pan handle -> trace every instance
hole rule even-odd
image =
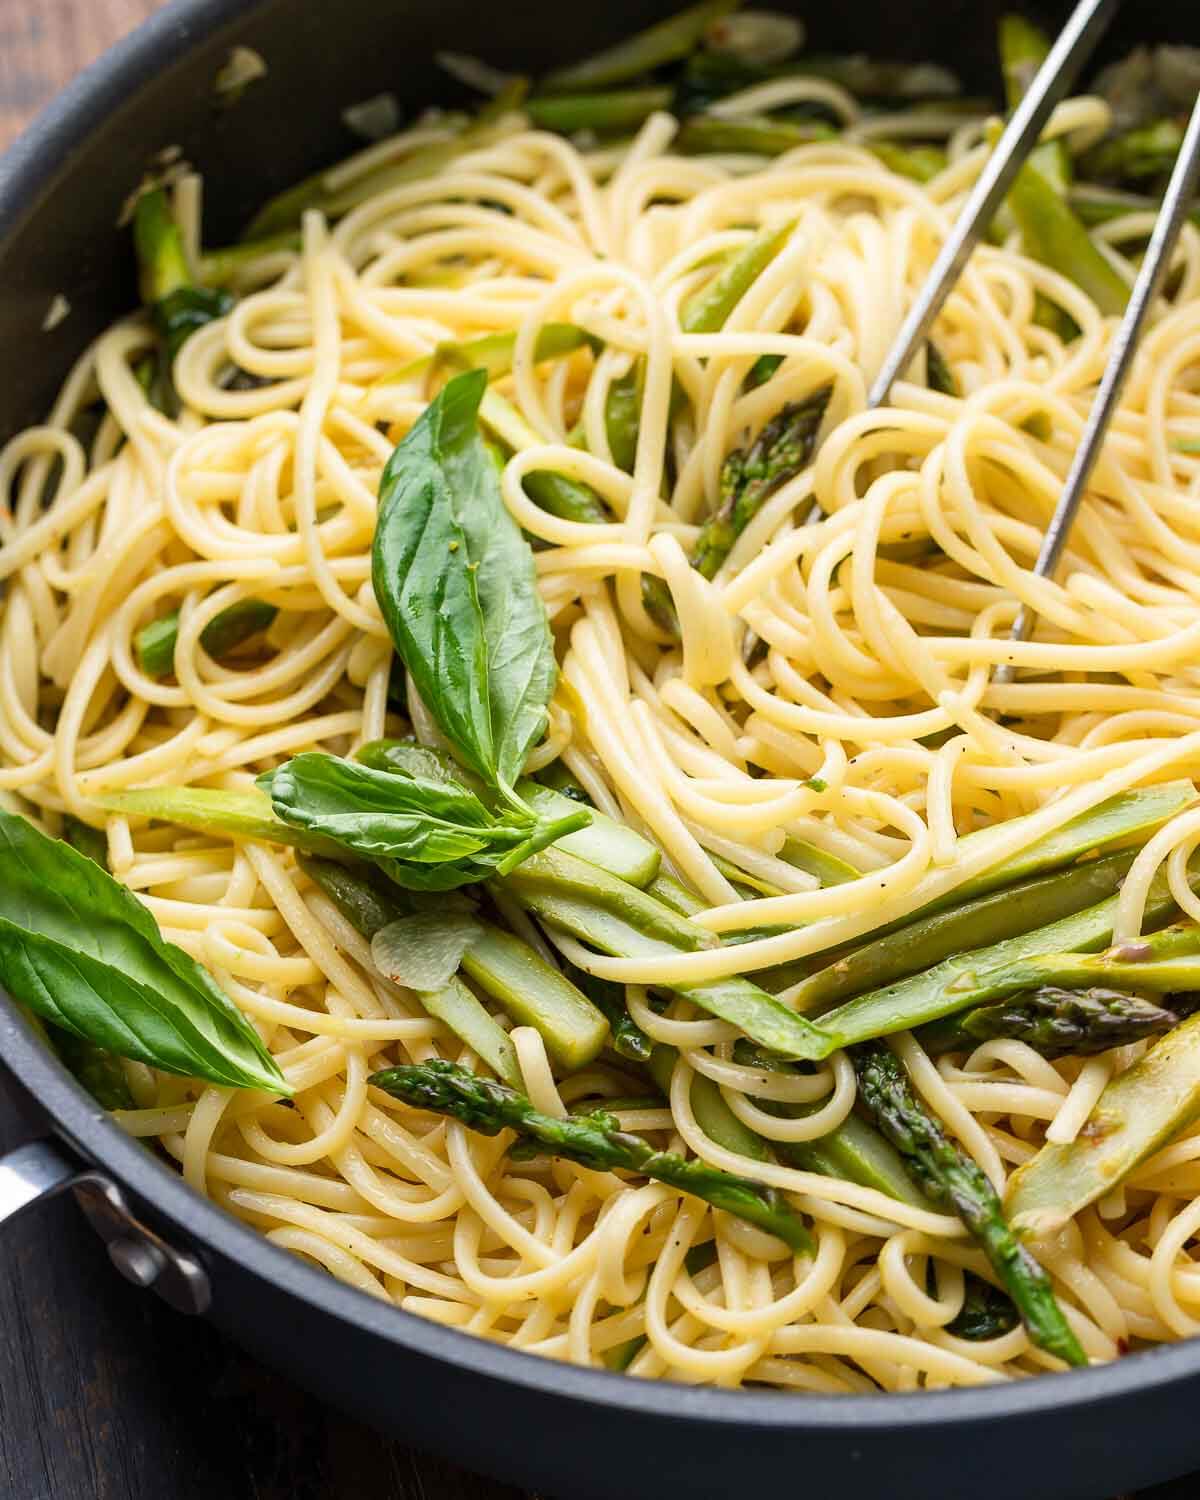
[[[0,1158],[0,1228],[33,1205],[71,1188],[90,1223],[106,1244],[110,1260],[121,1275],[139,1287],[149,1287],[177,1311],[203,1315],[211,1304],[211,1289],[206,1271],[196,1257],[167,1243],[134,1213],[123,1191],[111,1178],[77,1161],[55,1139],[43,1138],[16,1148]]]

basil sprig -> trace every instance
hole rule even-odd
[[[529,855],[587,822],[574,812],[567,817],[541,820],[521,804],[497,811],[471,789],[445,772],[431,753],[419,751],[414,771],[397,761],[384,770],[319,752],[305,752],[259,778],[259,785],[269,794],[275,815],[293,827],[307,830],[377,863],[398,885],[415,890],[446,890],[507,872]]]
[[[531,748],[543,734],[557,671],[548,620],[538,592],[532,551],[503,505],[496,469],[480,436],[476,416],[487,382],[486,370],[473,370],[450,380],[392,455],[383,474],[372,558],[373,586],[385,623],[424,703],[463,761],[512,805],[523,806],[514,789]]]
[[[252,1026],[206,971],[178,947],[164,940],[148,910],[91,859],[45,834],[25,818],[0,810],[0,982],[16,1000],[58,1027],[121,1056],[161,1069],[227,1086],[260,1088],[284,1095],[292,1092]]]

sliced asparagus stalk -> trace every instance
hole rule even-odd
[[[219,660],[270,626],[278,615],[277,606],[252,598],[236,602],[218,613],[200,632],[200,643],[209,656]],[[172,673],[180,619],[179,611],[175,610],[151,622],[140,630],[135,639],[135,649],[141,669],[149,676],[157,678]]]
[[[1116,892],[1135,855],[1131,852],[1112,855],[1006,888],[930,914],[847,951],[830,955],[831,961],[789,991],[789,1002],[807,1014],[930,968],[944,960],[1017,936],[1086,909]]]
[[[826,1050],[801,1055],[821,1058],[839,1047],[904,1030],[1046,983],[1086,988],[1097,983],[1124,983],[1123,967],[1115,962],[1088,965],[1084,960],[1110,942],[1119,896],[1115,895],[1071,916],[965,954],[953,956],[925,971],[862,995],[821,1017],[821,1032],[827,1037]],[[1146,905],[1147,923],[1166,920],[1175,909],[1164,876],[1152,882]],[[1145,987],[1153,965],[1140,964],[1133,987]],[[1195,967],[1194,960],[1184,958],[1183,963]],[[1174,990],[1188,987],[1175,981]]]
[[[914,1184],[897,1149],[868,1122],[852,1112],[834,1131],[810,1141],[770,1143],[780,1158],[792,1167],[872,1188],[910,1206],[929,1210],[929,1200]],[[794,1071],[793,1066],[741,1039],[735,1044],[734,1059],[740,1064],[765,1070],[785,1073]],[[754,1101],[764,1112],[786,1119],[802,1118],[816,1112],[823,1104],[794,1104],[759,1098]]]
[[[587,881],[590,868],[553,849],[530,859],[504,879],[504,888],[523,906],[551,926],[565,931],[604,953],[632,958],[711,947],[712,936],[645,893],[626,887],[624,894]],[[749,980],[736,977],[697,986],[669,986],[704,1010],[734,1025],[746,1035],[780,1056],[827,1056],[829,1038]]]
[[[837,132],[824,120],[797,122],[761,116],[743,116],[728,118],[713,114],[696,114],[685,121],[675,141],[676,148],[685,154],[754,154],[772,158],[803,145],[834,138]]]
[[[1037,990],[1016,994],[1003,1003],[981,1006],[917,1029],[916,1038],[930,1055],[970,1049],[992,1039],[1015,1039],[1026,1043],[1045,1058],[1094,1054],[1168,1032],[1179,1022],[1180,1014],[1134,994],[1097,987],[1080,991],[1045,985]]]
[[[333,841],[306,830],[289,826],[274,816],[269,797],[257,789],[244,792],[223,791],[209,788],[165,786],[97,792],[90,797],[95,805],[108,811],[173,823],[199,831],[281,844],[339,859],[345,858],[345,851]]]
[[[551,515],[582,524],[599,524],[612,520],[609,510],[591,488],[553,470],[535,470],[524,477],[523,487],[534,503]],[[484,395],[479,408],[480,417],[485,426],[512,452],[539,445],[542,441],[512,404],[490,387]]]
[[[795,226],[795,221],[789,221],[780,227],[759,232],[731,256],[709,283],[691,295],[680,311],[680,326],[685,333],[712,333],[720,330],[750,287],[787,243]]]
[[[581,1069],[598,1056],[609,1036],[609,1025],[602,1012],[564,975],[546,961],[517,936],[486,923],[482,934],[462,956],[462,970],[518,1023],[534,1027],[541,1035],[551,1058],[569,1072]]]
[[[1030,1252],[1021,1245],[1006,1219],[998,1196],[984,1172],[949,1137],[939,1121],[918,1100],[897,1057],[882,1043],[871,1043],[855,1050],[854,1059],[862,1104],[903,1157],[916,1183],[937,1203],[953,1209],[986,1255],[995,1273],[1019,1311],[1031,1340],[1040,1348],[1074,1366],[1084,1366],[1088,1360],[1058,1306],[1049,1278]]]
[[[710,27],[737,6],[740,0],[703,0],[696,4],[579,62],[551,72],[540,81],[539,94],[595,90],[625,83],[688,56],[701,41]]]
[[[656,1150],[640,1137],[620,1130],[614,1117],[603,1112],[561,1119],[538,1112],[525,1096],[501,1083],[479,1077],[449,1063],[439,1061],[384,1070],[371,1076],[370,1083],[414,1108],[451,1116],[474,1130],[493,1136],[506,1128],[516,1131],[519,1139],[535,1142],[547,1152],[597,1170],[625,1170],[649,1177],[697,1197],[780,1238],[798,1254],[811,1254],[811,1240],[802,1221],[777,1191],[672,1153]]]
[[[558,94],[530,98],[526,104],[526,112],[538,128],[566,135],[585,130],[603,134],[635,131],[655,112],[671,108],[672,90],[668,87],[646,87],[598,93]]]
[[[491,379],[497,379],[511,373],[517,339],[516,331],[494,333],[463,341],[448,341],[438,344],[432,352],[409,362],[376,380],[376,387],[393,384],[444,370],[460,371],[481,368],[486,369]],[[598,342],[582,328],[570,323],[550,322],[541,327],[534,343],[534,360],[540,362],[562,357],[585,346],[598,347]]]
[[[1010,1178],[1005,1205],[1018,1232],[1038,1237],[1056,1232],[1087,1206],[1117,1188],[1141,1162],[1187,1127],[1200,1114],[1200,1015],[1193,1015],[1155,1044],[1137,1063],[1110,1081],[1075,1140],[1067,1144],[1048,1143]]]

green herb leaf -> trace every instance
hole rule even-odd
[[[478,431],[477,413],[488,379],[480,369],[451,379],[396,450],[384,471],[373,555],[373,584],[386,624],[427,708],[468,765],[513,801],[512,789],[530,749],[543,732],[557,673],[548,623],[537,591],[532,552],[502,504],[497,473]]]
[[[470,914],[437,911],[417,913],[398,918],[376,933],[371,943],[372,959],[381,972],[392,981],[420,992],[432,992],[444,988],[459,969],[464,954],[483,933],[483,925]]]
[[[150,1066],[228,1086],[264,1088],[281,1095],[291,1092],[253,1028],[213,979],[181,949],[165,941],[143,905],[87,857],[44,834],[24,818],[0,811],[0,979],[13,996],[43,1018],[85,1040]]]

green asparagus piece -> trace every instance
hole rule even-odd
[[[825,386],[801,402],[787,404],[761,431],[746,450],[735,450],[726,458],[721,474],[721,494],[717,509],[703,525],[692,558],[693,565],[705,578],[712,579],[726,560],[733,545],[772,494],[807,466],[833,389]]]
[[[198,266],[199,280],[207,286],[224,287],[248,266],[265,256],[282,252],[299,252],[303,245],[299,231],[287,230],[263,239],[202,252]]]
[[[142,299],[150,310],[152,321],[162,341],[163,353],[151,378],[151,400],[173,416],[179,407],[169,375],[176,355],[192,332],[227,313],[233,302],[227,293],[196,284],[189,266],[181,234],[163,189],[155,188],[141,194],[134,209],[133,232]]]
[[[1194,1014],[1152,1046],[1140,1060],[1110,1081],[1075,1140],[1068,1144],[1048,1143],[1010,1178],[1006,1196],[1006,1207],[1018,1232],[1038,1237],[1056,1232],[1085,1207],[1117,1188],[1139,1164],[1191,1124],[1200,1112],[1200,1016]]]
[[[898,1152],[874,1127],[854,1113],[849,1115],[836,1129],[822,1137],[802,1142],[771,1141],[772,1149],[789,1166],[874,1189],[914,1208],[929,1209],[929,1201],[912,1181]],[[734,1060],[740,1064],[770,1072],[794,1073],[794,1066],[741,1039],[734,1046]],[[754,1102],[765,1112],[781,1118],[802,1118],[816,1112],[822,1104],[791,1104],[757,1097]]]
[[[1157,198],[1084,183],[1074,185],[1069,194],[1070,204],[1079,219],[1089,227],[1105,224],[1130,213],[1146,213],[1157,214],[1160,204]],[[1200,205],[1191,209],[1189,216],[1192,223],[1200,225]]]
[[[696,48],[712,25],[738,6],[739,0],[703,0],[696,4],[581,61],[554,71],[541,80],[539,94],[595,90],[625,83],[687,56]]]
[[[760,432],[749,448],[732,450],[722,466],[718,507],[703,525],[692,555],[692,565],[706,578],[712,579],[726,560],[735,542],[772,493],[800,472],[809,463],[832,388],[823,386],[803,401],[786,405]],[[678,628],[669,590],[661,579],[647,575],[643,577],[642,600],[655,622],[672,633]]]
[[[644,87],[603,93],[557,94],[546,97],[534,97],[527,101],[526,110],[533,124],[539,128],[566,135],[585,130],[605,133],[637,130],[654,112],[671,108],[672,90],[668,87]]]
[[[717,332],[721,329],[750,287],[787,243],[795,227],[795,221],[789,221],[778,228],[760,231],[730,256],[712,280],[689,297],[680,311],[680,327],[686,333],[696,334]]]
[[[635,464],[642,402],[643,366],[640,360],[627,374],[612,382],[608,390],[605,408],[605,422],[606,436],[613,462],[624,471],[632,473]]]
[[[1117,794],[1028,845],[1022,852],[988,869],[941,900],[906,918],[905,922],[1034,875],[1050,871],[1099,850],[1144,842],[1147,834],[1196,802],[1196,789],[1190,780],[1180,780]],[[959,839],[959,850],[968,853],[995,836],[995,830],[982,828]],[[1010,828],[1021,820],[1013,820],[1003,826]]]
[[[489,334],[465,341],[446,341],[438,344],[432,352],[409,362],[379,379],[375,385],[386,385],[445,370],[459,371],[486,368],[490,379],[497,379],[511,373],[517,340],[516,330]],[[538,362],[562,357],[586,346],[599,349],[598,341],[577,325],[551,321],[540,329],[534,343],[534,359]],[[521,436],[527,437],[532,430],[524,429]]]
[[[764,1161],[771,1159],[770,1145],[736,1116],[728,1106],[717,1083],[697,1072],[693,1077],[690,1092],[690,1104],[697,1123],[706,1136],[724,1149],[753,1160]],[[661,1043],[654,1046],[648,1064],[650,1074],[662,1094],[669,1097],[678,1051],[674,1047]]]
[[[647,894],[626,886],[624,892],[604,888],[602,873],[552,849],[532,857],[502,880],[504,889],[540,919],[571,934],[607,954],[634,957],[695,950],[712,945],[712,936]],[[828,1037],[748,979],[736,977],[695,986],[670,986],[705,1011],[726,1020],[770,1050],[785,1056],[825,1056]]]
[[[757,389],[775,374],[784,361],[784,356],[775,354],[760,356],[754,363],[747,374],[744,384],[747,390]]]
[[[859,877],[861,872],[848,863],[805,841],[789,838],[784,844],[779,857],[795,867],[815,876],[823,887],[842,884]]]
[[[402,1066],[374,1074],[369,1082],[414,1108],[450,1116],[477,1131],[491,1136],[509,1128],[553,1154],[597,1170],[625,1170],[649,1177],[697,1197],[780,1238],[798,1254],[811,1254],[811,1241],[802,1220],[776,1191],[670,1152],[657,1151],[640,1137],[620,1130],[613,1115],[599,1111],[589,1116],[560,1118],[539,1113],[525,1096],[501,1083],[479,1077],[449,1063],[436,1061],[418,1065]]]
[[[1183,141],[1183,123],[1179,119],[1165,118],[1107,137],[1083,155],[1079,162],[1080,172],[1090,180],[1117,183],[1161,178],[1171,171]]]
[[[998,42],[1008,110],[1015,110],[1028,89],[1050,50],[1050,39],[1037,27],[1020,15],[1010,13],[1001,17],[998,26]],[[1065,191],[1071,179],[1071,164],[1065,141],[1058,139],[1037,145],[1030,157],[1041,174],[1060,193]]]
[[[347,920],[368,941],[393,922],[417,909],[412,897],[369,867],[352,869],[332,861],[300,855],[301,868]],[[470,989],[455,976],[442,990],[419,995],[423,1008],[467,1044],[498,1077],[515,1086],[521,1086],[521,1073],[512,1042]]]
[[[826,955],[831,961],[797,985],[787,997],[797,1009],[807,1014],[932,967],[943,960],[1011,938],[1079,912],[1116,892],[1134,856],[1128,851],[1081,864],[926,915],[847,951]]]
[[[525,490],[534,503],[551,515],[582,524],[601,524],[612,519],[607,508],[590,487],[550,470],[538,470],[527,475],[523,481]],[[511,452],[542,444],[542,440],[510,402],[490,387],[484,394],[479,410],[481,421]]]
[[[277,606],[252,598],[238,601],[218,613],[200,632],[200,643],[209,656],[219,660],[271,625],[278,614]],[[180,616],[176,609],[140,629],[135,639],[135,648],[141,668],[149,676],[157,678],[172,673]]]
[[[753,154],[772,158],[801,146],[837,137],[834,128],[822,120],[799,122],[762,116],[742,116],[727,118],[713,114],[697,114],[685,120],[675,140],[676,149],[685,154]]]
[[[564,972],[606,1018],[611,1032],[611,1045],[618,1055],[631,1061],[646,1062],[650,1059],[654,1045],[628,1013],[623,986],[588,974],[568,963],[564,963]]]
[[[559,849],[597,866],[624,881],[639,888],[646,888],[657,875],[661,861],[661,851],[633,829],[592,808],[592,821],[587,827],[565,837],[558,842]],[[544,817],[565,815],[574,799],[536,782],[523,780],[516,791],[533,811]]]
[[[276,843],[336,858],[345,858],[345,851],[333,841],[303,829],[290,826],[275,817],[269,797],[257,789],[243,792],[232,792],[207,788],[163,786],[98,792],[90,798],[96,805],[109,811],[173,823],[207,833],[216,832],[235,837]]]
[[[1011,1298],[997,1287],[970,1272],[964,1272],[964,1299],[962,1309],[946,1327],[946,1332],[957,1338],[975,1342],[997,1338],[1009,1332],[1020,1320],[1020,1316]]]
[[[874,141],[869,144],[869,149],[893,172],[921,183],[927,183],[940,174],[947,167],[948,159],[943,148],[931,145],[902,146],[892,142]]]
[[[1020,231],[1025,253],[1066,276],[1082,289],[1105,314],[1119,314],[1125,309],[1130,287],[1096,247],[1084,225],[1048,177],[1031,158],[1020,168],[1007,200]]]
[[[609,1025],[603,1014],[571,981],[515,935],[486,923],[482,935],[462,956],[462,970],[519,1024],[534,1027],[543,1038],[549,1056],[567,1071],[577,1071],[593,1061],[609,1038]]]
[[[1097,983],[1147,988],[1157,976],[1168,992],[1190,987],[1180,981],[1185,972],[1195,973],[1200,967],[1193,958],[1164,957],[1160,964],[1126,963],[1096,953],[1110,941],[1119,897],[1114,895],[1074,915],[974,951],[948,958],[926,971],[867,993],[822,1016],[821,1029],[828,1037],[826,1050],[799,1054],[818,1059],[843,1046],[911,1028],[1025,990],[1048,984],[1083,989]],[[1146,905],[1146,922],[1164,921],[1175,910],[1164,876],[1152,882]],[[1127,981],[1126,975],[1135,969],[1138,977]]]
[[[961,393],[958,382],[945,358],[936,344],[930,339],[926,344],[927,382],[929,389],[951,396],[959,396]]]
[[[985,1005],[918,1028],[916,1038],[930,1055],[967,1050],[992,1039],[1019,1039],[1047,1058],[1098,1053],[1167,1032],[1180,1022],[1180,1014],[1134,994],[1097,987],[1085,990],[1070,990],[1057,986],[1047,986],[1025,993],[1019,993],[998,1004]]]
[[[930,1198],[954,1211],[983,1250],[1002,1285],[1018,1309],[1032,1342],[1038,1347],[1075,1367],[1088,1362],[1058,1305],[1049,1279],[1034,1257],[1020,1243],[1005,1217],[1000,1200],[985,1174],[946,1133],[940,1122],[918,1100],[898,1059],[881,1043],[869,1043],[855,1050],[854,1059],[861,1102],[904,1159],[913,1178]]]

